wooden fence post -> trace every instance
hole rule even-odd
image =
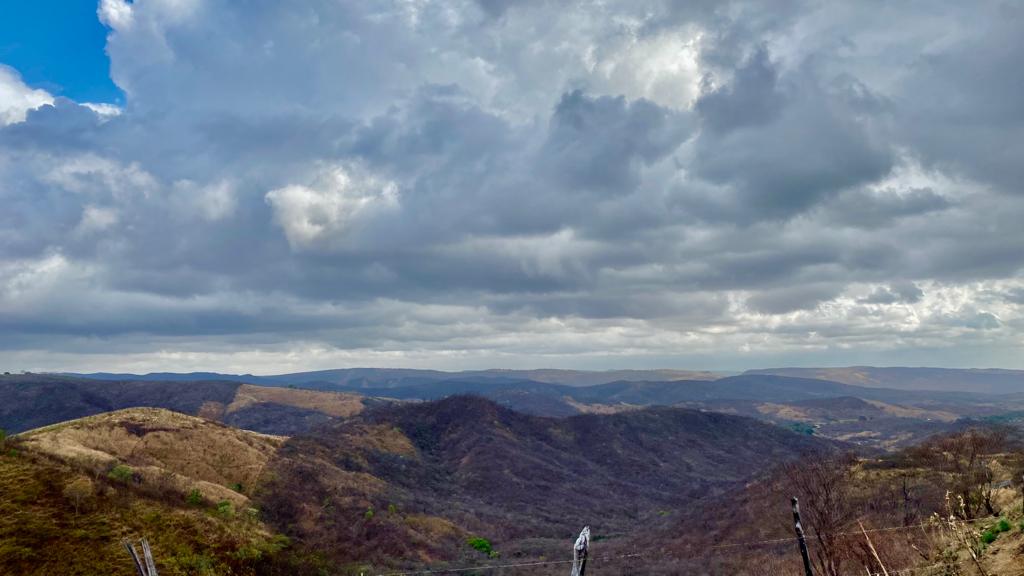
[[[586,562],[589,550],[590,534],[589,526],[586,526],[581,532],[575,543],[573,551],[573,562],[571,576],[585,576]]]
[[[123,539],[122,544],[131,557],[135,566],[139,576],[147,576],[146,569],[143,565],[136,551],[134,546],[129,539]]]
[[[796,535],[797,537],[805,571],[805,576],[814,576],[810,561],[805,537],[801,522],[798,501],[798,497],[792,497],[791,501]]]
[[[140,559],[133,542],[126,538],[122,540],[122,545],[131,556],[137,572],[139,576],[158,576],[150,547],[147,539],[143,538],[140,542],[143,552],[143,557]]]

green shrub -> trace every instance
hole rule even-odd
[[[198,489],[193,489],[186,495],[186,502],[191,505],[195,505],[198,506],[204,504],[204,499],[201,493]]]
[[[998,532],[991,529],[987,529],[981,533],[981,540],[985,545],[990,544],[995,541],[998,537]]]
[[[367,520],[371,520],[374,516],[375,512],[372,506],[368,508],[364,514],[364,518]]]
[[[171,564],[177,568],[181,573],[198,576],[216,576],[214,559],[204,554],[194,552],[190,550],[184,550],[173,556],[170,560]]]
[[[392,503],[388,505],[388,513],[391,514],[396,514],[398,511],[397,506]]]
[[[109,478],[118,482],[125,483],[130,482],[134,476],[134,472],[129,466],[122,464],[118,464],[111,469],[108,473]]]
[[[493,558],[498,556],[498,552],[494,551],[491,543],[487,539],[479,537],[472,537],[467,540],[467,543],[476,550],[485,554],[489,557]]]
[[[230,517],[234,515],[233,505],[228,500],[224,500],[217,503],[217,513],[225,517]]]
[[[997,532],[1007,532],[1011,530],[1011,526],[1009,522],[1005,518],[1001,518],[996,526]]]
[[[242,483],[234,483],[229,486],[233,491],[240,493],[244,493],[244,487]]]

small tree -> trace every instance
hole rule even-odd
[[[198,506],[202,505],[204,503],[204,499],[201,492],[198,489],[194,488],[186,495],[186,502],[191,505]]]
[[[74,507],[76,516],[78,515],[82,504],[94,495],[94,486],[91,480],[85,476],[79,476],[65,487],[63,491],[64,497],[71,501]]]

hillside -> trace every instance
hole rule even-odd
[[[256,386],[229,381],[107,381],[49,375],[0,375],[0,428],[14,433],[86,416],[132,407],[156,407],[217,420],[238,427],[271,434],[289,435],[305,431],[339,417],[345,417],[359,412],[376,401],[354,394]]]
[[[827,558],[842,575],[881,571],[857,523],[863,523],[889,573],[931,575],[980,574],[967,548],[972,547],[988,576],[1018,576],[1024,563],[1024,521],[1019,480],[1024,469],[1020,431],[984,426],[936,436],[915,446],[879,458],[829,457],[783,467],[727,496],[712,496],[691,509],[666,521],[652,531],[634,536],[636,545],[653,540],[664,542],[675,571],[743,576],[780,576],[802,573],[793,538],[789,497],[799,496],[804,526],[812,546],[816,574],[829,574],[822,566]],[[713,513],[727,507],[728,515]]]
[[[126,466],[139,484],[160,485],[162,489],[179,491],[183,495],[196,488],[210,502],[227,500],[240,507],[249,506],[246,494],[254,485],[271,456],[284,443],[284,438],[242,430],[200,418],[157,408],[133,408],[78,419],[26,432],[18,436],[22,445],[27,450],[85,469],[107,471],[118,465]]]
[[[677,508],[709,494],[726,492],[771,466],[802,455],[833,451],[835,445],[750,419],[676,408],[654,408],[610,415],[586,415],[554,419],[519,414],[481,398],[453,397],[440,401],[380,408],[287,441],[267,468],[258,500],[275,527],[342,562],[371,561],[386,564],[480,560],[479,555],[465,544],[471,534],[489,539],[506,557],[564,548],[566,535],[599,518],[604,535],[630,530],[662,510]]]
[[[132,576],[135,570],[121,545],[121,538],[149,538],[161,576],[230,574],[240,576],[264,574],[283,557],[289,541],[272,533],[251,506],[247,495],[263,467],[283,439],[239,430],[186,415],[158,409],[133,409],[71,421],[0,441],[0,573],[30,576],[61,574]]]
[[[977,394],[944,392],[940,393],[862,387],[820,380],[769,375],[744,375],[711,381],[615,382],[591,386],[569,386],[530,381],[480,380],[447,380],[376,390],[382,396],[406,400],[435,400],[458,394],[472,394],[487,398],[514,410],[536,415],[559,417],[588,413],[613,413],[657,405],[673,405],[752,417],[827,437],[863,445],[889,449],[905,446],[933,434],[955,430],[958,418],[991,417],[1024,407],[1021,399]]]
[[[1024,371],[996,369],[953,369],[918,367],[882,367],[856,366],[837,368],[784,368],[753,370],[744,373],[750,375],[761,374],[820,379],[866,387],[889,388],[903,390],[921,390],[994,394],[1024,394]]]

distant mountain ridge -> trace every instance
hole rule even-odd
[[[382,368],[345,368],[274,375],[230,374],[210,372],[175,373],[165,372],[144,374],[112,373],[65,374],[71,376],[105,380],[172,381],[218,380],[275,386],[288,385],[323,390],[350,390],[409,387],[433,382],[467,380],[528,381],[578,387],[624,382],[716,381],[731,377],[723,372],[664,369],[591,371],[552,369],[535,369],[529,370],[499,369],[452,371]],[[754,369],[743,372],[740,376],[769,375],[822,380],[861,387],[913,391],[931,391],[1000,394],[1024,393],[1024,370],[992,369],[955,369],[920,367],[887,367],[853,366],[849,367],[791,367]]]
[[[0,375],[0,428],[15,433],[56,423],[126,408],[150,407],[161,408],[220,421],[229,425],[264,433],[290,435],[308,430],[333,418],[349,416],[376,402],[360,395],[253,385],[223,380],[170,381],[164,380],[96,380],[54,375]]]
[[[819,379],[859,386],[921,391],[969,392],[991,394],[1007,394],[1024,393],[1024,370],[992,369],[956,369],[921,367],[888,367],[854,366],[830,368],[778,368],[749,370],[743,374],[772,375]]]
[[[263,376],[247,374],[243,375],[208,372],[174,373],[165,372],[144,374],[116,373],[67,373],[63,375],[105,380],[164,381],[220,380],[270,385],[295,385],[309,388],[330,389],[334,386],[342,386],[348,388],[384,388],[406,386],[446,380],[524,380],[573,386],[588,386],[618,381],[646,381],[713,380],[726,375],[718,372],[664,369],[591,371],[552,369],[535,369],[525,370],[503,369],[472,370],[451,372],[434,370],[379,368],[346,368]]]

